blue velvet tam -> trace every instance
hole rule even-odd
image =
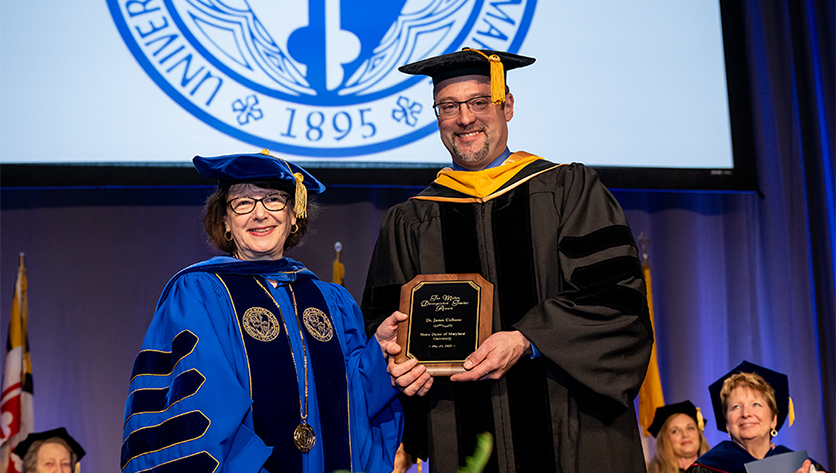
[[[785,420],[790,416],[790,426],[794,419],[794,414],[791,400],[789,396],[788,376],[744,360],[742,363],[710,385],[709,390],[718,429],[723,432],[727,432],[725,415],[720,394],[725,380],[735,374],[740,373],[753,373],[762,377],[774,390],[777,409],[777,419],[776,430],[780,430]]]
[[[325,186],[301,167],[286,160],[270,155],[266,149],[260,153],[244,154],[236,154],[212,157],[194,156],[193,164],[200,175],[207,178],[219,179],[219,184],[228,183],[263,181],[282,181],[287,183],[287,188],[291,190],[296,188],[297,181],[301,181],[308,192],[318,194],[324,192]]]

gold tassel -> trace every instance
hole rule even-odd
[[[480,54],[488,60],[490,64],[491,99],[493,104],[505,103],[505,78],[504,67],[499,56],[495,54],[489,56],[478,50],[470,48],[463,48],[463,50],[473,51]]]
[[[307,218],[307,190],[303,183],[304,177],[301,173],[294,173],[293,176],[296,182],[295,195],[295,202],[294,211],[297,218]]]
[[[699,407],[697,407],[696,410],[696,418],[700,431],[704,431],[705,425],[705,420],[703,416]]]
[[[789,425],[790,427],[794,423],[795,417],[794,407],[793,402],[791,397],[787,399],[789,400],[788,411]]]
[[[291,169],[286,160],[272,156],[268,149],[262,149],[261,154],[263,155],[270,156],[283,162],[284,162],[287,167],[289,172],[293,175],[295,182],[294,212],[297,218],[303,218],[307,217],[307,190],[303,183],[304,177],[302,173],[292,173]]]

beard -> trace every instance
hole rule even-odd
[[[490,146],[487,134],[487,132],[483,130],[484,137],[483,146],[477,151],[470,153],[464,153],[459,147],[454,137],[451,143],[452,151],[459,162],[470,164],[480,162],[486,158],[490,150]]]

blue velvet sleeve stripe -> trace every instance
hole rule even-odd
[[[172,341],[172,351],[144,350],[139,353],[134,364],[131,380],[139,376],[147,375],[164,376],[171,374],[179,362],[193,351],[198,341],[198,336],[187,330],[177,334]]]
[[[567,236],[562,239],[559,244],[559,250],[565,255],[570,258],[578,258],[585,257],[609,248],[627,245],[635,246],[635,244],[630,228],[622,225],[612,225],[592,232],[588,234],[578,237]]]
[[[204,451],[197,454],[167,462],[150,469],[140,471],[139,473],[181,473],[185,472],[194,473],[214,473],[220,463],[208,453]]]
[[[169,419],[157,425],[141,428],[131,433],[122,445],[121,456],[121,467],[123,471],[130,461],[142,455],[158,451],[163,449],[199,438],[205,434],[209,427],[210,421],[204,414],[198,411],[191,411]]]
[[[138,389],[130,394],[127,403],[129,411],[125,423],[134,415],[138,414],[163,412],[178,402],[197,393],[205,381],[205,377],[195,369],[191,369],[176,376],[170,387]]]

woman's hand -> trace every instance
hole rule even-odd
[[[397,311],[383,321],[376,332],[375,337],[380,345],[384,355],[388,362],[387,371],[390,375],[392,386],[409,396],[416,395],[423,396],[432,386],[433,379],[423,365],[418,365],[416,360],[411,359],[401,364],[396,364],[394,358],[402,349],[397,343],[397,328],[399,323],[407,320],[408,316],[401,312]]]
[[[399,322],[405,321],[408,317],[406,314],[396,311],[382,322],[376,331],[375,336],[383,352],[384,357],[387,361],[392,356],[397,355],[401,350],[400,346],[396,343],[398,326]]]

